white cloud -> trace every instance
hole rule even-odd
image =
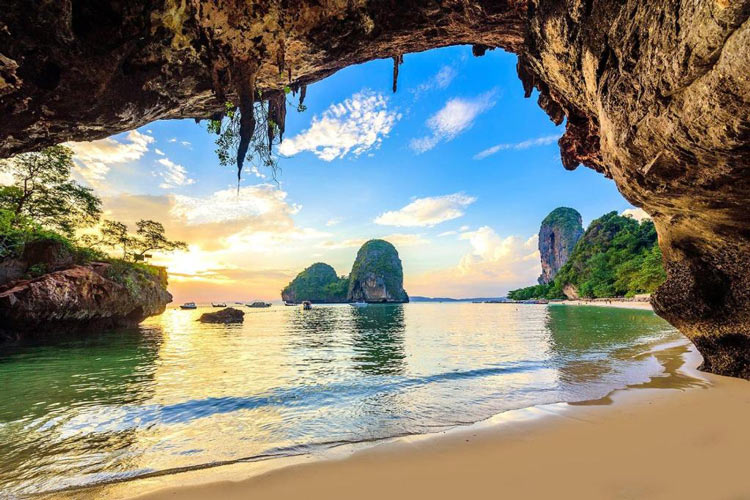
[[[343,221],[343,217],[333,217],[326,222],[326,226],[329,227],[334,226],[339,224]]]
[[[473,157],[476,160],[480,160],[504,150],[524,150],[534,147],[548,145],[556,142],[560,139],[560,134],[555,134],[526,140],[516,143],[510,143],[498,144],[482,151]]]
[[[451,296],[455,297],[486,296],[501,296],[511,289],[534,284],[541,271],[540,258],[538,250],[538,239],[536,235],[526,238],[515,236],[502,237],[489,227],[485,226],[474,231],[463,233],[460,238],[469,242],[470,250],[459,261],[455,267],[432,271],[417,276],[409,276],[407,285],[410,292],[416,295]]]
[[[196,181],[188,176],[186,169],[181,165],[175,163],[165,157],[156,161],[166,168],[156,172],[164,181],[158,186],[163,189],[168,189],[180,186],[184,186],[192,184]]]
[[[456,69],[452,66],[446,65],[441,67],[438,72],[426,81],[417,86],[412,92],[416,98],[418,97],[423,93],[436,88],[439,89],[444,89],[448,87],[458,73]]]
[[[438,237],[444,237],[456,235],[458,234],[458,231],[454,230],[449,230],[451,231],[446,231],[439,234],[438,233]]]
[[[436,113],[425,122],[432,134],[419,138],[412,139],[409,146],[419,154],[434,148],[440,141],[450,141],[464,131],[471,127],[476,117],[494,106],[495,102],[495,92],[491,90],[472,99],[454,98],[450,100]]]
[[[179,195],[175,195],[171,213],[184,220],[186,224],[191,225],[210,223],[220,223],[240,220],[272,214],[290,216],[299,212],[302,206],[295,204],[290,204],[286,201],[287,193],[270,184],[262,184],[239,188],[239,192],[233,188],[215,192],[207,197],[194,197]]]
[[[116,164],[122,164],[138,160],[148,151],[148,145],[154,142],[154,138],[149,135],[140,133],[136,129],[127,133],[122,143],[112,138],[108,138],[89,142],[77,142],[65,144],[74,151],[75,171],[85,180],[93,184],[103,180],[109,172],[112,166]]]
[[[651,220],[651,216],[641,208],[630,208],[632,209],[627,209],[622,212],[623,216],[631,217],[641,222],[645,220]]]
[[[455,193],[447,195],[421,198],[415,200],[399,210],[386,212],[380,215],[373,221],[378,224],[403,227],[426,226],[430,227],[440,223],[460,217],[464,214],[464,209],[469,205],[475,202],[476,198],[460,193]]]
[[[189,149],[192,149],[192,144],[188,141],[180,141],[180,144],[185,147]]]
[[[175,137],[168,139],[169,144],[170,143],[175,143],[177,142],[177,138]]]
[[[444,89],[450,84],[457,74],[456,69],[451,66],[443,66],[434,77],[435,85],[438,88]]]
[[[157,148],[156,147],[154,151],[157,155],[164,156],[165,156],[165,153],[159,149]]]
[[[393,233],[383,236],[376,237],[379,239],[385,240],[391,243],[397,248],[424,245],[431,242],[420,234],[398,233]],[[353,238],[344,240],[329,240],[322,242],[319,246],[326,249],[358,248],[371,238]]]
[[[495,280],[499,282],[514,283],[533,283],[541,269],[538,247],[538,235],[525,239],[516,236],[500,237],[494,230],[487,226],[483,226],[475,231],[463,233],[461,239],[468,240],[472,248],[471,252],[462,257],[457,268],[460,275],[479,280]]]
[[[315,115],[308,129],[293,137],[285,139],[278,147],[279,154],[291,156],[303,151],[311,151],[319,158],[326,161],[343,158],[350,154],[357,156],[381,145],[383,137],[387,136],[401,115],[395,111],[388,109],[388,101],[382,94],[369,91],[362,91],[341,103],[333,104],[319,117]]]

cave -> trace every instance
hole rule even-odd
[[[496,48],[518,55],[517,72],[528,98],[536,88],[539,105],[556,124],[566,124],[559,145],[564,168],[589,167],[612,179],[627,200],[653,216],[669,278],[652,298],[655,311],[690,337],[703,355],[705,371],[750,379],[750,109],[750,0],[687,2],[672,0],[607,2],[590,0],[452,0],[432,1],[334,0],[276,1],[102,0],[65,0],[35,3],[10,0],[0,14],[0,158],[62,142],[100,139],[159,119],[182,118],[206,119],[221,113],[227,100],[239,105],[256,94],[271,100],[287,88],[297,91],[347,66],[385,57],[394,61],[393,88],[397,89],[398,68],[404,54],[457,44],[472,44],[474,57]]]

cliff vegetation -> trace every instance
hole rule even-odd
[[[80,185],[71,179],[72,152],[64,146],[54,146],[37,153],[26,153],[0,162],[0,172],[9,174],[13,180],[10,185],[0,187],[0,325],[0,337],[15,338],[17,331],[32,330],[49,331],[78,329],[98,326],[109,327],[134,324],[151,315],[161,313],[172,298],[167,291],[167,277],[165,269],[147,264],[152,252],[186,248],[184,243],[167,239],[162,225],[156,221],[142,220],[137,222],[135,233],[131,233],[126,225],[117,221],[101,220],[101,201],[91,189]]]
[[[282,299],[286,302],[296,303],[304,301],[309,301],[319,303],[346,303],[349,281],[346,276],[337,276],[333,267],[324,263],[315,263],[298,274],[282,291]]]
[[[375,239],[367,241],[359,250],[349,276],[337,276],[333,267],[324,263],[315,263],[301,272],[281,292],[282,298],[285,302],[296,303],[307,301],[320,303],[373,302],[400,303],[410,301],[403,287],[403,274],[402,263],[394,246],[387,241]]]
[[[510,291],[507,297],[517,300],[536,298],[558,299],[567,298],[631,297],[637,294],[654,292],[666,278],[654,224],[648,220],[640,222],[630,217],[622,216],[613,211],[593,221],[575,247],[569,259],[557,274],[553,282]]]

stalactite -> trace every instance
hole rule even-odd
[[[240,121],[240,127],[239,132],[240,138],[237,151],[238,183],[238,189],[245,157],[252,137],[255,131],[255,118],[254,114],[255,92],[255,73],[256,69],[255,65],[250,66],[246,63],[239,68],[239,80],[235,83],[239,97]]]
[[[487,50],[494,50],[494,47],[490,47],[486,45],[480,44],[476,44],[472,45],[472,52],[473,56],[478,57],[484,56]]]
[[[280,92],[270,96],[268,99],[268,121],[267,125],[268,135],[268,147],[270,152],[273,144],[273,140],[275,137],[276,127],[278,128],[280,141],[283,140],[283,136],[285,129],[286,107],[286,100],[284,92]]]
[[[298,107],[299,108],[301,109],[304,104],[304,102],[306,95],[307,85],[302,85],[300,89],[300,97]]]
[[[279,71],[279,75],[282,75],[285,69],[285,43],[281,38],[278,42],[277,57],[277,66]]]
[[[399,65],[403,63],[403,55],[402,54],[393,56],[393,82],[392,87],[393,93],[396,93],[397,89],[398,76],[399,72]]]

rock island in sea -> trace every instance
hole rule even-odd
[[[403,272],[402,263],[394,246],[385,240],[374,239],[368,241],[359,249],[349,276],[337,276],[333,267],[324,263],[315,263],[298,274],[281,292],[282,299],[288,303],[299,303],[306,300],[315,303],[335,303],[358,302],[383,303],[403,303],[409,301],[408,295],[403,288]]]

